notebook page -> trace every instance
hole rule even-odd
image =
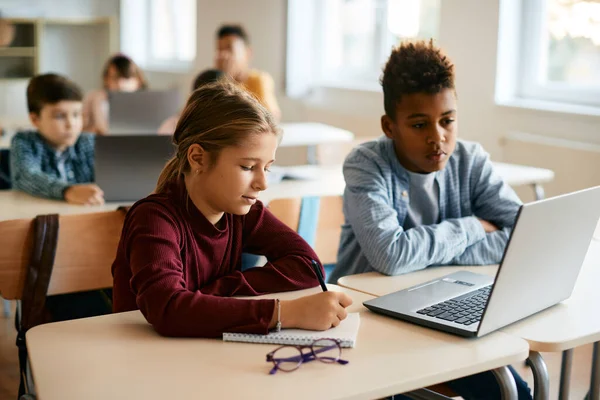
[[[337,327],[324,331],[315,331],[299,329],[284,329],[279,332],[270,332],[268,335],[236,333],[223,333],[223,341],[229,341],[255,343],[286,344],[295,345],[309,345],[314,341],[318,339],[328,338],[341,340],[341,347],[354,347],[355,345],[360,323],[360,317],[359,313],[349,313],[347,317]]]

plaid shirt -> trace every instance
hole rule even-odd
[[[521,203],[514,191],[495,173],[488,155],[479,144],[459,140],[455,150],[444,169],[435,173],[439,191],[439,219],[437,224],[419,226],[405,230],[404,225],[409,205],[410,183],[408,173],[397,160],[392,139],[382,138],[366,143],[353,150],[344,163],[344,176],[346,183],[343,209],[345,217],[336,267],[330,277],[331,283],[346,275],[375,271],[388,275],[395,275],[423,269],[432,265],[478,265],[499,263]],[[487,220],[499,227],[498,231],[486,234],[477,217]]]
[[[74,146],[68,147],[62,154],[58,154],[37,131],[18,132],[11,141],[11,173],[13,187],[35,196],[57,199],[64,199],[64,191],[72,184],[89,183],[94,181],[94,135],[85,133],[81,134]]]

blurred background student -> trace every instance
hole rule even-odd
[[[276,98],[273,78],[266,72],[250,68],[250,63],[252,51],[250,47],[249,38],[244,28],[239,25],[222,25],[217,32],[217,38],[215,60],[215,67],[227,74],[251,93],[268,109],[276,120],[280,120],[281,116],[281,112]]]
[[[123,54],[117,54],[109,59],[106,63],[103,72],[103,89],[95,90],[87,94],[84,99],[83,107],[83,112],[84,122],[83,131],[104,134],[108,133],[108,116],[109,112],[108,97],[108,92],[112,91],[133,92],[147,88],[147,83],[141,70],[132,59]]]

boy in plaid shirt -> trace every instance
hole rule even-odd
[[[38,130],[17,133],[11,141],[11,171],[13,187],[35,196],[65,200],[70,203],[95,205],[104,203],[102,190],[94,183],[94,138],[92,134],[81,133],[83,121],[82,114],[82,94],[77,85],[66,78],[55,74],[43,74],[32,78],[27,88],[27,99],[31,122]]]

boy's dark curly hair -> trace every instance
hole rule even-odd
[[[435,47],[432,39],[428,41],[404,42],[394,48],[384,68],[381,80],[384,94],[384,106],[386,114],[395,121],[396,107],[403,95],[421,93],[435,94],[444,89],[454,89],[454,66],[451,61],[439,48]]]

